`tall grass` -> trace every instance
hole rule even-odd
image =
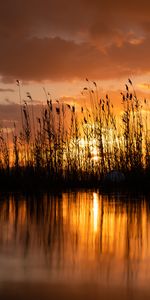
[[[31,102],[30,105],[22,101],[21,96],[21,89],[19,84],[19,92],[21,119],[21,131],[18,133],[15,123],[12,135],[12,146],[10,146],[7,130],[0,129],[0,175],[4,184],[15,185],[19,187],[28,184],[32,187],[36,185],[53,186],[53,184],[89,184],[98,183],[102,181],[106,174],[112,170],[117,170],[122,172],[127,176],[131,174],[138,175],[142,173],[146,176],[150,173],[150,145],[149,122],[149,111],[146,99],[142,101],[138,99],[132,83],[130,79],[125,86],[125,91],[121,93],[122,109],[121,118],[115,115],[113,106],[108,95],[103,98],[99,98],[97,84],[94,82],[90,83],[87,78],[87,85],[83,91],[84,96],[89,98],[90,106],[81,106],[80,109],[67,103],[62,103],[58,101],[53,102],[46,90],[47,103],[43,106],[40,117],[35,118],[33,101],[30,93],[26,93]]]

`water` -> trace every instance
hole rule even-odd
[[[0,299],[33,299],[34,296],[38,299],[106,299],[150,299],[150,293],[150,206],[149,199],[141,195],[131,196],[124,194],[103,195],[98,192],[89,191],[85,192],[84,191],[61,193],[58,195],[49,194],[27,197],[15,194],[0,196]]]

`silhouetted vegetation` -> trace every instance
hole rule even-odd
[[[98,185],[103,182],[106,175],[113,170],[121,172],[125,175],[127,184],[139,182],[146,185],[150,178],[150,145],[149,122],[149,113],[147,101],[139,101],[130,78],[125,86],[125,91],[121,93],[121,98],[123,109],[120,117],[116,116],[111,102],[108,95],[104,98],[99,98],[97,85],[94,81],[90,83],[87,78],[87,83],[88,87],[84,87],[83,94],[90,99],[90,106],[80,106],[80,111],[73,105],[59,101],[53,102],[46,90],[47,104],[43,106],[40,117],[35,118],[33,101],[29,92],[27,96],[31,102],[31,106],[21,100],[20,84],[18,80],[17,83],[19,88],[21,123],[21,130],[19,133],[15,123],[12,133],[12,144],[6,130],[1,129],[0,134],[0,184],[1,188],[5,187],[14,188],[37,188],[35,187],[47,188],[65,186],[89,186]]]

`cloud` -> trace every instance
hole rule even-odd
[[[146,90],[150,90],[150,83],[141,83],[137,86],[140,88]]]
[[[3,92],[1,93],[5,92],[9,92],[12,93],[16,91],[14,89],[6,88],[0,88],[0,93]]]
[[[150,71],[149,55],[150,47],[150,22],[149,18],[150,2],[146,0],[120,1],[78,0],[74,1],[64,0],[30,0],[30,2],[23,0],[17,0],[11,1],[7,0],[0,3],[0,72],[3,82],[12,82],[17,78],[27,81],[41,81],[48,80],[57,81],[64,80],[83,79],[88,76],[93,79],[100,79],[117,78],[131,74],[140,74]]]
[[[16,124],[16,127],[18,134],[22,131],[21,120],[21,112],[20,105],[13,103],[9,102],[6,104],[0,104],[0,128],[8,128],[13,130],[14,128],[14,124]],[[35,104],[34,107],[34,112],[35,120],[36,122],[36,118],[41,117],[42,113],[42,105]],[[31,119],[32,119],[32,109],[31,105],[28,105],[28,108]]]

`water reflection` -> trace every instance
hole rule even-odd
[[[0,205],[0,281],[14,280],[18,280],[58,282],[92,282],[108,286],[134,286],[149,287],[150,273],[149,267],[150,261],[150,215],[149,202],[143,197],[139,198],[131,198],[124,195],[102,195],[93,191],[89,192],[63,193],[59,195],[47,195],[35,197],[25,197],[18,195],[1,196]]]

